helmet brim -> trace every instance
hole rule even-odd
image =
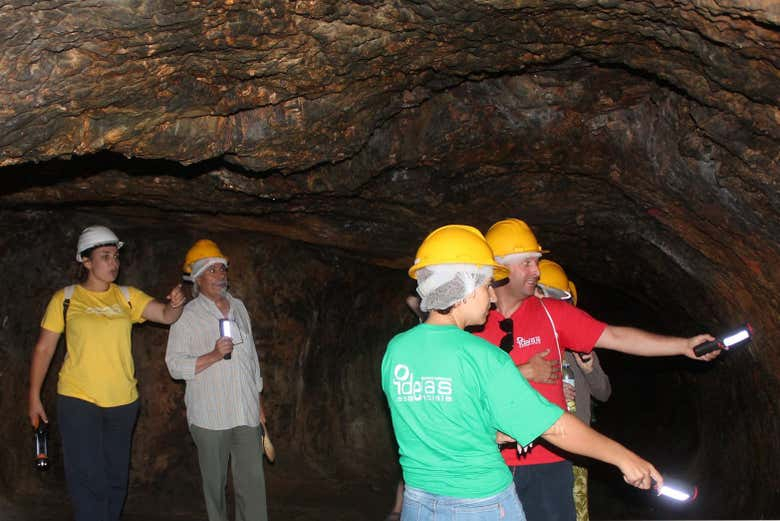
[[[539,283],[537,284],[542,291],[545,297],[552,298],[558,300],[568,300],[572,298],[572,294],[570,292],[566,291],[544,284]]]
[[[120,241],[108,241],[92,245],[91,245],[80,252],[78,252],[76,257],[78,262],[83,262],[84,258],[82,255],[85,252],[99,247],[108,246],[115,246],[119,249],[123,248],[124,242]]]
[[[493,268],[493,280],[501,280],[507,278],[509,274],[508,268],[503,265],[497,263],[488,264]],[[418,270],[424,267],[432,265],[424,262],[417,263],[408,270],[408,274],[411,278],[416,280],[417,278],[416,274]],[[439,263],[442,264],[463,264],[461,263]],[[483,266],[483,264],[474,264],[479,266]]]

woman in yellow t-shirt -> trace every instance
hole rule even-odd
[[[118,251],[123,244],[111,230],[103,226],[91,226],[83,230],[79,238],[76,259],[81,263],[79,284],[57,291],[49,302],[41,324],[40,335],[34,349],[31,361],[28,416],[34,428],[42,421],[48,423],[48,417],[41,401],[40,391],[61,335],[65,331],[67,352],[58,379],[57,415],[62,441],[66,479],[76,521],[111,521],[119,519],[127,490],[131,439],[139,407],[131,345],[131,324],[148,320],[169,325],[179,319],[185,299],[181,287],[177,286],[167,295],[167,303],[159,302],[138,289],[114,285],[120,266]]]

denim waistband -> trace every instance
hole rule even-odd
[[[510,498],[514,492],[514,483],[510,481],[510,484],[502,491],[497,494],[483,498],[462,498],[429,493],[422,490],[407,485],[404,492],[409,495],[410,499],[426,504],[434,504],[445,507],[449,505],[462,505],[467,504],[477,506],[483,503],[490,504]]]

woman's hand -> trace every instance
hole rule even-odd
[[[642,489],[649,489],[654,483],[659,490],[663,485],[663,478],[653,465],[628,450],[628,455],[621,461],[617,465],[623,474],[625,482],[635,487]]]
[[[166,297],[166,299],[172,308],[176,309],[182,306],[186,302],[186,298],[182,289],[182,285],[179,284],[173,288]]]
[[[153,300],[148,303],[142,312],[143,317],[154,322],[162,324],[172,324],[181,316],[183,309],[183,305],[186,300],[180,283],[172,289],[166,297],[166,302],[164,303],[158,300]]]
[[[48,418],[41,401],[40,396],[44,380],[47,373],[56,349],[60,334],[41,327],[39,337],[33,350],[30,371],[30,382],[28,392],[28,416],[32,426],[37,427],[41,419],[48,424]]]
[[[48,419],[47,415],[39,398],[31,399],[28,408],[28,414],[31,424],[33,428],[37,428],[41,420],[46,423],[48,423]]]

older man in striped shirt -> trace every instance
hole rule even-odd
[[[187,253],[184,269],[193,283],[194,299],[186,305],[181,317],[170,330],[165,358],[171,377],[186,380],[185,401],[190,432],[196,445],[209,521],[228,521],[225,493],[228,463],[232,466],[237,521],[267,521],[267,515],[260,426],[265,420],[261,397],[263,383],[248,313],[243,303],[228,292],[228,260],[212,241],[200,240]],[[222,334],[221,321],[226,321],[230,328],[230,334]]]

